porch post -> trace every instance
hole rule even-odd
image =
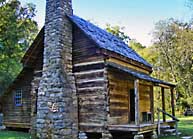
[[[162,110],[165,111],[165,98],[164,87],[161,87],[162,101]],[[166,121],[166,117],[164,113],[163,114],[163,122],[165,122]]]
[[[139,118],[140,120],[139,109],[139,81],[137,78],[134,82],[134,86],[135,98],[135,124],[138,125],[139,125],[140,121]]]
[[[154,122],[154,99],[153,86],[150,86],[150,105],[151,117],[151,121],[153,125]]]
[[[175,111],[174,98],[174,88],[172,86],[171,91],[171,101],[172,111],[172,115],[175,116]]]

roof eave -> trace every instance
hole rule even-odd
[[[126,72],[127,69],[128,72],[127,73],[132,75],[133,76],[138,79],[144,80],[150,82],[151,82],[156,86],[158,86],[166,88],[173,88],[177,85],[170,83],[166,82],[159,79],[157,79],[148,75],[146,75],[146,74],[135,71],[133,71],[132,70],[127,68],[128,67],[124,67],[120,65],[118,65],[114,63],[110,62],[106,62],[106,66],[111,66],[109,67],[115,68],[121,71]],[[150,79],[149,80],[144,78],[143,76],[145,75],[145,76],[149,76]],[[141,79],[138,75],[134,75],[134,73],[140,74],[142,75]],[[132,71],[132,72],[133,73],[129,72],[130,71]]]

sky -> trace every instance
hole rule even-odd
[[[114,26],[118,25],[122,27],[125,27],[124,31],[130,38],[135,39],[143,45],[148,46],[152,44],[152,36],[151,34],[154,28],[156,22],[160,20],[164,20],[172,17],[183,21],[187,21],[191,19],[191,15],[193,18],[193,13],[191,9],[187,7],[189,0],[73,0],[73,6],[74,14],[85,19],[89,20],[94,23],[103,28],[104,28],[107,23],[109,23]],[[36,5],[37,11],[35,19],[37,21],[40,28],[43,26],[45,18],[45,6],[46,0],[20,0],[24,5],[27,1],[33,3]]]

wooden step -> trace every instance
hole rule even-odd
[[[172,133],[176,132],[176,129],[166,129],[162,131],[165,133]]]
[[[170,129],[170,126],[168,125],[162,125],[161,124],[160,129]]]

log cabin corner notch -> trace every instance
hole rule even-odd
[[[171,88],[171,93],[172,115],[175,116],[174,101],[174,93],[173,89],[176,85],[151,77],[152,67],[148,62],[141,57],[126,44],[124,42],[113,35],[85,20],[72,14],[68,14],[65,19],[65,22],[72,27],[72,41],[68,46],[72,48],[72,64],[64,64],[65,68],[70,69],[69,79],[76,79],[71,82],[66,81],[63,85],[68,84],[75,83],[76,95],[72,97],[77,100],[77,110],[73,112],[77,116],[77,120],[71,122],[78,127],[78,132],[70,132],[76,138],[92,137],[105,139],[120,136],[129,136],[151,133],[158,128],[154,118],[154,96],[153,87],[158,86],[162,88]],[[50,52],[45,45],[45,33],[46,27],[44,27],[37,36],[30,48],[29,48],[21,61],[23,64],[23,70],[2,97],[3,103],[4,125],[8,127],[29,128],[32,133],[43,138],[50,134],[50,136],[59,136],[60,131],[67,132],[64,127],[65,123],[64,119],[57,121],[61,111],[65,112],[62,106],[57,105],[64,101],[57,95],[67,95],[61,90],[56,88],[55,93],[48,93],[52,99],[48,100],[44,105],[41,101],[44,97],[44,87],[48,85],[45,80],[45,69],[43,63],[47,61],[49,66],[50,56],[45,58],[44,54]],[[14,97],[14,92],[21,88],[26,90],[22,92],[22,105],[18,107],[15,106]],[[62,55],[66,60],[69,55],[68,54],[71,50],[66,50],[66,56]],[[49,128],[38,129],[46,124]],[[163,95],[163,104],[162,108],[164,111],[164,92]],[[42,115],[37,115],[37,110],[40,114],[43,111]],[[53,69],[60,67],[58,64]],[[45,114],[49,115],[44,119]],[[61,75],[66,72],[60,72]],[[42,118],[37,120],[38,116]],[[41,132],[46,134],[38,134]],[[54,105],[54,112],[52,109]]]

